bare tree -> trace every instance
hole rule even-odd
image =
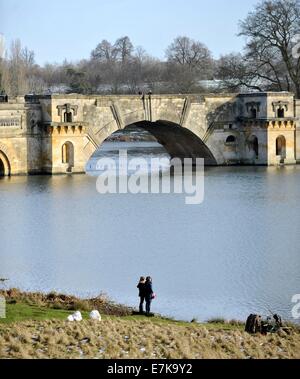
[[[35,55],[33,51],[28,49],[27,47],[26,47],[21,50],[22,59],[27,69],[29,69],[33,67],[35,63]]]
[[[216,75],[221,81],[219,88],[221,90],[241,91],[245,88],[261,92],[265,90],[278,90],[278,83],[279,77],[276,78],[270,68],[264,67],[253,57],[246,57],[241,54],[236,54],[232,53],[221,57],[217,63]],[[273,67],[275,71],[277,67]]]
[[[169,62],[175,63],[181,66],[186,66],[190,68],[199,68],[200,65],[207,64],[210,59],[211,59],[211,55],[208,49],[205,45],[200,42],[196,41],[184,36],[176,38],[172,44],[167,48],[166,55]]]
[[[256,7],[240,25],[241,30],[240,35],[247,37],[246,55],[245,57],[248,62],[253,65],[257,77],[267,82],[271,83],[279,90],[287,89],[294,90],[297,96],[300,97],[300,59],[298,54],[293,54],[296,39],[300,32],[300,0],[265,0]]]
[[[111,43],[106,40],[102,40],[102,42],[98,44],[96,48],[92,51],[91,55],[92,59],[95,59],[102,62],[109,63],[115,61],[117,53],[116,49],[115,48]]]
[[[1,58],[0,59],[0,94],[4,94],[6,93],[6,89],[7,85],[6,84],[6,80],[7,70],[6,63],[5,59]]]
[[[114,45],[114,50],[118,58],[123,64],[127,62],[132,56],[133,51],[134,49],[133,45],[130,40],[128,36],[124,36],[126,37],[122,37],[117,40]]]
[[[20,40],[16,40],[11,43],[9,52],[5,58],[1,61],[1,86],[3,91],[12,96],[23,95],[30,92],[40,92],[47,86],[43,82],[39,68],[35,63],[34,58],[34,52],[22,47]]]
[[[20,40],[16,40],[11,43],[10,49],[10,53],[7,64],[7,67],[5,88],[7,93],[14,96],[26,94],[28,92],[27,79],[26,81],[27,66],[25,62]]]
[[[168,65],[167,69],[169,75],[167,76],[169,81],[173,82],[174,89],[181,91],[188,92],[192,91],[197,85],[198,81],[202,79],[207,79],[212,71],[212,59],[211,54],[207,47],[200,42],[196,41],[184,36],[180,36],[175,39],[171,45],[167,48],[166,53],[167,61]]]

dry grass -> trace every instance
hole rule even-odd
[[[102,295],[96,298],[84,300],[71,296],[53,293],[45,295],[40,293],[23,293],[15,288],[7,291],[0,291],[7,301],[7,319],[0,323],[0,358],[48,358],[79,359],[83,358],[112,359],[132,358],[157,359],[192,359],[203,358],[212,359],[216,358],[227,359],[272,359],[300,359],[300,329],[295,326],[275,334],[271,334],[267,336],[258,335],[252,336],[243,332],[243,325],[237,321],[226,322],[221,319],[212,320],[206,324],[178,322],[157,317],[153,318],[146,318],[132,315],[132,309],[127,307],[115,304]],[[94,322],[86,320],[79,323],[69,323],[65,321],[68,313],[74,310],[89,311],[97,308],[103,316],[103,322]]]
[[[107,318],[101,322],[84,321],[80,323],[69,323],[62,321],[40,321],[36,322],[28,321],[7,325],[0,325],[0,358],[62,358],[66,359],[75,358],[87,358],[110,359],[133,358],[158,359],[168,358],[173,359],[217,358],[226,359],[260,359],[264,358],[291,359],[300,358],[300,331],[296,328],[292,329],[288,334],[284,332],[277,334],[265,336],[258,335],[251,336],[238,329],[226,330],[219,328],[209,328],[203,325],[160,322],[153,322],[149,320],[143,320],[115,318]]]
[[[59,294],[54,292],[47,294],[37,292],[33,293],[27,292],[25,293],[17,289],[11,289],[7,290],[0,290],[0,296],[5,297],[7,302],[11,303],[15,302],[20,303],[24,303],[41,307],[71,311],[81,310],[82,311],[90,311],[97,308],[102,314],[120,316],[124,316],[132,314],[132,309],[126,306],[116,304],[108,299],[104,294],[101,294],[97,297],[89,299],[80,299],[76,297],[63,294]]]

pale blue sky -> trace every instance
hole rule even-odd
[[[142,45],[148,53],[160,58],[164,58],[165,49],[177,35],[185,35],[204,42],[211,50],[216,57],[229,52],[241,50],[244,44],[244,39],[237,37],[239,20],[244,18],[259,0],[153,0],[147,1],[133,0],[0,0],[0,33],[4,34],[7,46],[12,39],[20,38],[23,44],[35,51],[37,62],[41,64],[48,62],[61,62],[66,58],[71,61],[89,57],[91,51],[103,38],[114,42],[119,36],[128,35],[135,46]]]

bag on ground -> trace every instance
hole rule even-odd
[[[101,321],[101,316],[99,312],[100,311],[94,310],[90,313],[90,319],[92,320]]]
[[[251,314],[248,318],[246,323],[245,330],[248,333],[252,334],[261,333],[262,329],[262,317],[259,315]]]
[[[71,322],[75,322],[73,321],[79,322],[83,320],[81,312],[78,311],[76,312],[72,315],[68,316],[67,320]]]

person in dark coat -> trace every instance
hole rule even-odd
[[[143,314],[144,312],[143,306],[145,301],[145,291],[146,281],[144,277],[141,277],[139,282],[137,286],[138,290],[139,288],[139,293],[140,301],[139,310],[140,314]]]
[[[145,287],[145,291],[146,309],[146,314],[149,315],[150,313],[151,307],[151,303],[153,299],[154,294],[152,286],[152,279],[151,277],[147,277],[146,280]]]

